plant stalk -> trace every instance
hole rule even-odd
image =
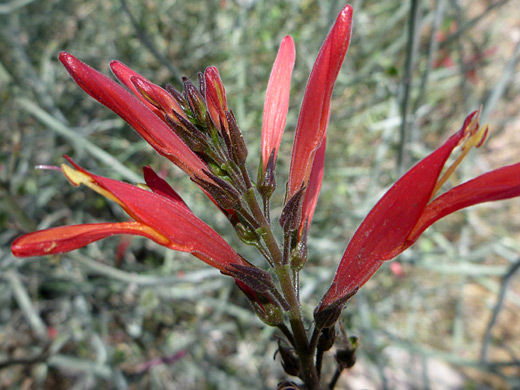
[[[278,278],[282,292],[290,307],[288,312],[291,329],[294,337],[295,349],[300,361],[301,377],[309,390],[321,390],[320,381],[316,368],[314,358],[314,350],[310,347],[302,316],[300,304],[296,290],[291,277],[291,270],[289,264],[284,264],[284,258],[283,253],[275,237],[270,224],[267,220],[257,200],[246,170],[244,168],[242,171],[246,184],[249,188],[245,194],[245,198],[252,214],[259,224],[263,232],[263,238],[267,248],[271,254],[273,259],[275,272]]]

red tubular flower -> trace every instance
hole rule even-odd
[[[152,83],[142,76],[132,76],[130,80],[136,89],[144,99],[158,110],[163,115],[160,115],[161,119],[165,118],[165,115],[169,115],[171,119],[175,118],[173,111],[187,119],[186,115],[174,98],[164,89]]]
[[[348,48],[350,41],[353,9],[348,4],[340,13],[321,48],[309,78],[301,108],[295,135],[295,139],[292,154],[290,170],[286,199],[288,200],[299,191],[302,187],[307,186],[313,165],[316,151],[321,144],[325,136],[330,114],[330,102],[335,82]],[[304,214],[303,220],[307,219]]]
[[[207,170],[207,166],[171,129],[168,125],[156,115],[156,111],[151,111],[149,103],[145,105],[138,99],[117,83],[106,76],[90,67],[68,53],[62,52],[59,56],[60,60],[79,86],[92,97],[116,113],[128,123],[158,152],[173,162],[192,177],[198,177],[208,181],[212,181],[204,171]],[[131,71],[126,70],[122,80],[126,80]],[[136,92],[135,87],[128,87]]]
[[[318,312],[352,295],[374,274],[384,261],[392,259],[413,244],[426,229],[439,219],[460,209],[484,202],[499,200],[520,196],[520,163],[494,170],[453,188],[437,198],[433,199],[436,193],[451,175],[455,169],[472,147],[480,147],[487,134],[487,126],[479,128],[479,112],[475,112],[467,117],[461,129],[447,140],[445,144],[418,163],[393,185],[369,213],[360,226],[349,243],[338,268],[332,285],[323,298]],[[462,153],[441,177],[441,172],[453,150],[462,142]]]
[[[127,234],[144,236],[170,249],[190,253],[210,265],[226,273],[228,268],[232,265],[249,266],[222,237],[193,214],[175,191],[149,168],[145,168],[145,181],[153,192],[125,183],[94,175],[82,169],[69,160],[75,166],[62,165],[62,171],[70,182],[77,186],[83,184],[104,196],[116,202],[136,221],[134,222],[87,224],[52,228],[27,234],[15,240],[12,245],[12,254],[20,257],[45,255],[68,252],[98,240],[117,234]]]
[[[221,128],[221,122],[224,126],[226,131],[229,130],[225,113],[228,109],[224,85],[220,77],[218,70],[215,66],[211,66],[206,69],[204,74],[205,84],[205,94],[206,104],[211,118],[216,127],[219,129]]]
[[[137,90],[135,85],[132,83],[131,79],[133,76],[142,77],[141,75],[117,60],[110,61],[110,67],[113,73],[119,81],[139,98],[146,106],[160,117],[162,116],[160,110],[145,99],[143,95]]]
[[[263,114],[261,150],[262,154],[262,161],[264,173],[267,165],[272,153],[274,153],[273,162],[275,163],[283,132],[285,127],[289,104],[291,77],[295,61],[295,54],[294,41],[290,36],[286,36],[282,41],[272,69],[267,88]]]
[[[300,237],[305,226],[305,225],[310,226],[318,200],[323,178],[324,172],[326,145],[326,136],[318,149],[317,149],[310,175],[307,189],[304,198],[302,208],[302,218],[299,229]]]
[[[173,97],[165,90],[131,69],[119,61],[115,60],[110,62],[110,67],[113,73],[120,82],[132,92],[152,111],[163,120],[166,121],[165,114],[169,114],[170,118],[175,120],[175,116],[171,113],[173,111],[185,118],[187,118],[186,114]]]

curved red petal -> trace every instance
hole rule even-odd
[[[299,232],[300,236],[306,223],[310,227],[312,220],[319,196],[319,194],[322,184],[323,179],[326,150],[326,137],[316,152],[316,156],[315,156],[312,169],[310,174],[308,186],[305,195],[302,208],[302,219],[300,225]]]
[[[213,267],[223,270],[231,264],[245,264],[242,259],[221,236],[193,214],[182,202],[176,202],[167,197],[137,187],[133,185],[87,173],[96,184],[116,198],[128,214],[137,221],[151,228],[167,238],[168,243],[163,245],[175,250],[192,253]]]
[[[159,177],[150,166],[143,167],[144,177],[146,183],[154,193],[158,194],[171,200],[172,201],[177,203],[184,207],[189,208],[177,192],[163,179]]]
[[[261,145],[262,159],[264,171],[273,150],[275,162],[277,154],[286,122],[289,105],[291,77],[295,61],[295,51],[293,39],[287,35],[283,40],[281,44],[271,72],[266,93],[266,97],[264,105],[262,128],[262,140]]]
[[[507,199],[520,196],[520,163],[518,163],[489,172],[467,182],[457,186],[437,198],[428,205],[407,240],[406,244],[406,248],[412,245],[426,229],[438,220],[458,210],[474,205],[487,202]]]
[[[165,90],[159,86],[151,82],[142,76],[136,75],[137,76],[132,76],[130,80],[143,99],[153,106],[155,108],[159,110],[161,119],[163,119],[165,114],[172,116],[174,111],[185,118],[187,118],[185,113],[173,97]]]
[[[127,88],[144,104],[157,115],[161,117],[162,115],[160,111],[146,100],[139,92],[131,81],[132,76],[144,77],[127,66],[121,62],[116,60],[110,61],[110,67],[112,72],[121,83]]]
[[[463,126],[457,133],[452,136],[439,148],[418,163],[399,179],[386,193],[374,207],[363,221],[349,243],[337,269],[333,283],[323,299],[320,308],[327,306],[351,293],[366,283],[382,264],[386,260],[392,259],[404,250],[406,239],[424,211],[431,197],[441,171],[451,153],[465,135]]]
[[[206,177],[203,171],[207,166],[161,119],[150,110],[137,98],[120,85],[106,76],[90,67],[68,53],[62,52],[59,56],[60,60],[76,82],[84,91],[117,114],[133,127],[143,138],[161,154],[168,158],[191,176],[196,175]]]
[[[11,248],[13,255],[18,257],[39,256],[55,254],[68,252],[85,246],[93,242],[113,235],[120,234],[140,235],[149,238],[162,245],[167,243],[166,238],[162,236],[147,226],[137,222],[126,222],[122,223],[109,223],[87,224],[57,227],[43,230],[24,235],[16,239],[13,243]]]
[[[295,134],[295,138],[291,160],[287,199],[289,199],[308,182],[316,151],[324,138],[330,115],[330,102],[335,82],[348,48],[350,41],[353,9],[348,4],[340,13],[321,48],[309,78],[302,104]]]
[[[227,130],[227,122],[225,114],[225,111],[228,111],[226,95],[224,86],[219,74],[218,70],[215,66],[211,66],[206,69],[204,74],[205,82],[205,96],[207,108],[211,118],[216,127],[219,129],[221,128],[220,123],[222,122]]]

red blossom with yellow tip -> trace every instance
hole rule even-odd
[[[143,236],[151,239],[161,245],[174,250],[191,253],[208,264],[225,272],[228,267],[233,264],[245,266],[247,264],[229,245],[222,237],[193,214],[175,191],[162,179],[157,176],[150,168],[146,168],[145,175],[146,182],[153,192],[138,187],[130,184],[94,175],[79,167],[70,160],[74,167],[62,164],[62,172],[73,185],[78,186],[82,184],[88,187],[120,205],[135,222],[87,224],[52,228],[24,235],[13,242],[12,251],[15,256],[36,256],[67,252],[84,246],[95,241],[118,234],[127,234]]]
[[[472,147],[479,147],[487,137],[488,126],[479,127],[480,111],[475,111],[467,117],[461,129],[447,140],[441,147],[419,162],[394,184],[368,214],[350,241],[342,258],[331,286],[323,298],[318,312],[350,296],[366,283],[385,261],[392,259],[412,245],[426,229],[439,219],[460,209],[481,203],[520,196],[520,163],[492,171],[453,188],[437,198],[434,197]],[[461,145],[461,154],[452,165],[443,171],[447,160],[455,148]]]

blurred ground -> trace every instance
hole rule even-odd
[[[34,165],[61,165],[63,153],[72,156],[79,164],[101,175],[136,182],[142,166],[148,164],[165,174],[195,212],[230,240],[242,254],[249,254],[226,229],[226,222],[183,175],[157,156],[126,124],[81,92],[57,61],[59,50],[67,50],[107,74],[109,60],[117,58],[158,84],[176,83],[183,74],[195,79],[196,72],[210,65],[218,65],[234,112],[248,142],[251,173],[257,168],[263,100],[272,62],[281,39],[289,33],[295,38],[297,53],[289,117],[278,166],[278,186],[272,204],[282,201],[297,113],[308,74],[323,39],[344,2],[225,0],[220,1],[134,0],[107,2],[99,0],[13,0],[0,3],[0,389],[273,389],[284,375],[273,356],[276,349],[275,332],[262,326],[229,279],[182,254],[172,253],[145,240],[110,239],[73,253],[46,258],[14,259],[8,249],[13,239],[24,232],[66,224],[125,219],[119,209],[87,190],[74,188],[56,172],[35,170]],[[482,105],[484,119],[492,128],[488,143],[465,161],[452,184],[519,160],[520,12],[515,1],[421,1],[412,40],[407,30],[411,14],[409,1],[354,1],[355,23],[351,46],[335,90],[329,131],[325,181],[311,231],[310,258],[301,280],[304,309],[309,317],[330,280],[350,236],[378,198],[398,176],[398,154],[407,166],[428,153],[459,127],[468,113]],[[395,262],[402,268],[385,265],[348,306],[342,319],[349,333],[362,337],[357,365],[342,376],[340,389],[520,389],[520,204],[518,199],[469,209],[439,222]],[[404,141],[400,136],[403,111],[409,120]],[[129,244],[120,258],[116,250]],[[404,65],[412,55],[410,70]]]

